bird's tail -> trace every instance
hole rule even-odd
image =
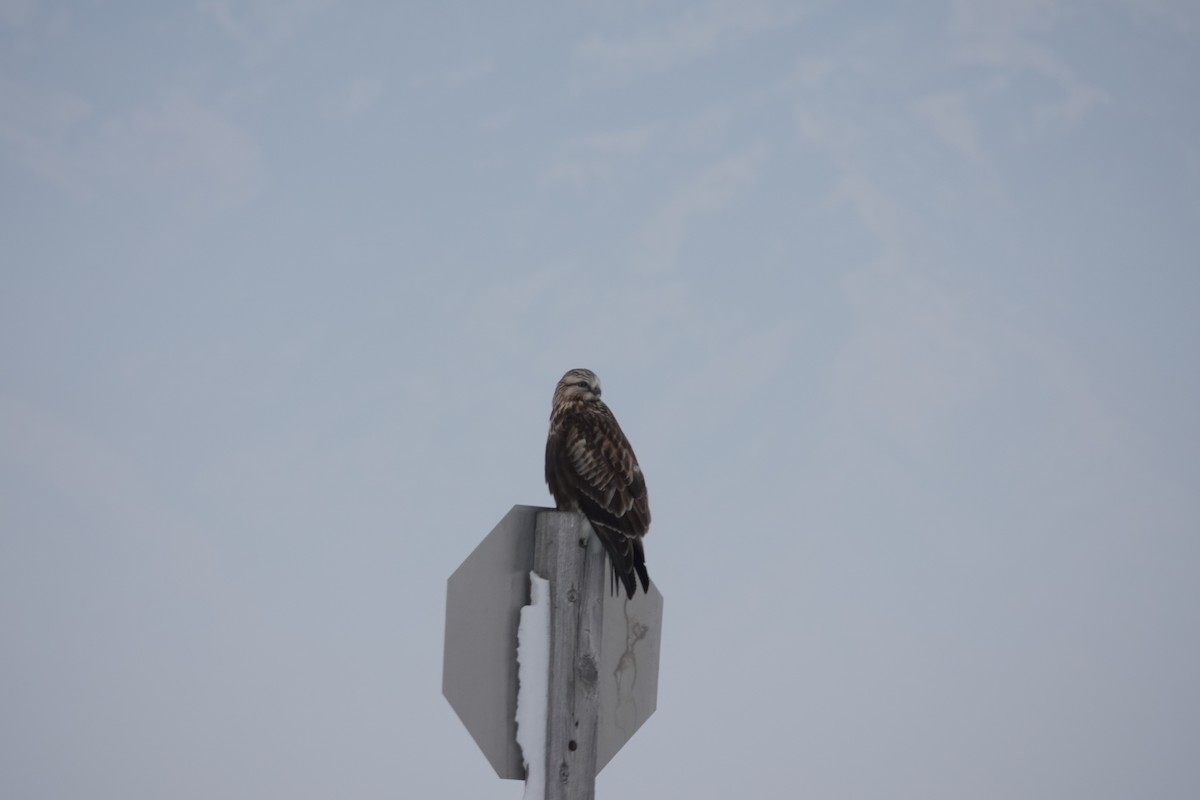
[[[648,592],[650,585],[641,538],[628,535],[617,530],[601,524],[593,524],[593,528],[608,554],[611,565],[611,578],[610,591],[618,593],[618,584],[623,587],[628,598],[632,600],[639,578],[644,592]]]

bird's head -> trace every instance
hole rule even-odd
[[[572,369],[561,378],[556,387],[554,394],[554,404],[556,408],[565,404],[583,402],[599,402],[601,395],[601,388],[599,378],[591,371],[587,369]]]

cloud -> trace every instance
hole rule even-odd
[[[100,181],[145,194],[183,193],[184,199],[208,206],[242,201],[258,188],[262,171],[258,148],[249,135],[229,119],[187,95],[175,95],[155,105],[139,107],[128,113],[110,118],[101,124],[94,137],[79,150],[76,156],[80,169]]]
[[[369,78],[361,77],[353,80],[347,88],[346,110],[351,114],[359,114],[373,106],[382,91],[382,84],[377,80]]]
[[[969,98],[962,91],[931,94],[917,100],[913,108],[939,138],[962,156],[973,162],[982,163],[987,161],[983,139],[979,126],[969,107]]]
[[[796,64],[788,78],[786,84],[803,91],[811,91],[824,87],[831,76],[835,74],[839,65],[834,59],[827,57],[809,57],[801,60]]]
[[[486,362],[492,366],[507,363],[516,356],[546,346],[537,341],[536,327],[544,316],[571,307],[571,295],[567,288],[576,277],[576,268],[569,264],[554,264],[513,276],[507,276],[490,286],[479,288],[469,301],[457,300],[465,306],[460,314],[461,326],[457,329],[463,341],[473,343]]]
[[[595,133],[570,139],[564,144],[543,173],[542,179],[549,184],[563,183],[581,187],[597,183],[606,184],[611,182],[619,166],[634,159],[644,151],[654,134],[654,128],[647,126]]]
[[[829,149],[839,162],[844,161],[863,141],[865,134],[862,126],[845,116],[820,111],[808,106],[802,106],[797,110],[796,117],[797,131],[803,141]]]
[[[918,227],[914,215],[888,193],[872,174],[866,156],[869,152],[867,130],[863,124],[836,113],[821,112],[803,106],[796,113],[797,130],[801,140],[824,151],[836,170],[836,177],[827,199],[832,207],[849,207],[864,227],[877,241],[885,254],[885,260],[896,261],[902,259]]]
[[[505,130],[511,126],[516,115],[514,111],[510,108],[505,109],[488,113],[481,118],[478,123],[480,129],[491,132]]]
[[[98,520],[117,522],[118,529],[132,535],[170,536],[190,530],[190,524],[176,515],[154,492],[149,481],[137,465],[106,443],[50,414],[46,409],[24,403],[12,397],[0,397],[0,453],[17,474],[32,479],[49,487],[57,502],[86,509],[87,513]]]
[[[469,59],[446,64],[438,63],[421,70],[411,72],[406,76],[405,85],[410,89],[428,91],[454,91],[466,89],[487,80],[497,73],[496,61],[487,57],[474,57]]]
[[[27,24],[33,16],[34,0],[0,0],[0,24],[8,25],[14,27],[21,27]]]
[[[831,389],[832,405],[851,427],[867,421],[894,440],[914,445],[929,441],[930,434],[953,409],[962,406],[995,382],[997,370],[988,339],[982,336],[979,318],[969,313],[969,299],[913,269],[893,269],[894,265],[875,264],[849,274],[843,284],[855,322],[855,333],[841,353]]]
[[[973,38],[1007,38],[1029,32],[1046,32],[1052,29],[1059,20],[1065,16],[1066,10],[1062,0],[1009,0],[1005,2],[990,2],[986,0],[951,0],[951,26],[958,35]]]
[[[872,157],[877,145],[871,136],[873,119],[817,109],[808,104],[795,112],[799,139],[823,152],[836,171],[827,203],[848,210],[877,248],[875,255],[846,275],[841,284],[853,322],[851,335],[838,355],[828,401],[842,436],[856,441],[865,422],[892,441],[918,444],[935,429],[943,415],[969,401],[993,381],[995,371],[988,341],[979,337],[969,312],[970,298],[952,290],[929,259],[930,234],[919,213],[897,195]],[[920,118],[932,127],[941,140],[970,159],[986,162],[982,137],[966,105],[965,94],[932,94],[913,103]]]
[[[192,96],[180,93],[100,120],[87,101],[69,93],[37,89],[0,78],[0,148],[9,159],[82,200],[115,192],[147,197],[171,198],[191,210],[212,210],[240,203],[257,190],[262,180],[261,158],[256,143],[240,126]]]
[[[668,199],[654,211],[642,230],[635,262],[642,270],[653,272],[673,269],[689,225],[696,218],[716,215],[731,203],[736,197],[752,188],[757,182],[768,159],[768,151],[765,145],[757,143],[739,153],[711,164],[694,177],[676,188]]]
[[[0,150],[13,161],[63,189],[76,193],[82,192],[79,177],[64,153],[68,147],[68,134],[91,114],[91,107],[86,101],[72,94],[53,90],[38,90],[0,75]]]
[[[734,424],[739,410],[763,396],[771,382],[778,382],[793,352],[797,326],[793,320],[782,320],[742,330],[724,330],[704,348],[702,362],[678,371],[663,391],[648,417],[658,420],[651,440],[657,440],[654,448],[666,450],[681,440],[694,440],[696,431],[710,431],[716,426]]]
[[[937,138],[966,162],[979,194],[1003,203],[1005,199],[1004,180],[987,145],[984,131],[972,107],[972,96],[970,92],[935,92],[917,99],[912,105],[912,109],[918,117]]]
[[[769,2],[721,2],[717,1],[692,10],[657,31],[625,37],[606,37],[594,36],[576,46],[576,57],[582,61],[623,73],[644,69],[662,69],[739,44],[755,35],[791,25],[807,14],[807,9],[794,4]]]
[[[304,25],[327,4],[327,0],[253,0],[246,2],[233,3],[228,0],[204,0],[197,5],[199,11],[213,21],[220,30],[241,47],[252,60],[259,60],[268,57],[294,38]]]
[[[1130,14],[1139,19],[1152,21],[1162,25],[1169,31],[1182,36],[1192,42],[1200,41],[1200,7],[1192,0],[1118,0],[1119,4],[1125,7]]]
[[[721,106],[713,106],[682,122],[679,126],[680,141],[693,149],[704,150],[719,146],[729,134],[734,118],[733,109]]]
[[[446,86],[453,88],[458,88],[472,84],[487,78],[495,72],[495,63],[489,58],[480,58],[459,64],[445,71],[442,78]]]
[[[328,104],[327,109],[333,116],[353,117],[358,116],[368,111],[376,105],[384,90],[384,85],[380,80],[367,76],[359,76],[347,82],[341,86],[335,96]]]
[[[1058,88],[1060,95],[1056,100],[1035,105],[1032,109],[1032,134],[1041,135],[1067,132],[1081,122],[1094,107],[1108,99],[1106,95],[1080,78],[1054,50],[1038,41],[1053,32],[1067,15],[1066,5],[1058,0],[1028,0],[1006,3],[986,3],[973,0],[955,0],[950,25],[954,57],[959,63],[984,64],[1009,72],[1027,72],[1041,77]]]

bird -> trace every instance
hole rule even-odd
[[[642,540],[648,531],[651,519],[645,480],[633,450],[612,412],[602,400],[600,380],[590,369],[571,369],[558,381],[554,393],[546,446],[545,478],[558,510],[580,512],[587,518],[608,554],[612,567],[611,590],[615,593],[621,583],[629,600],[633,598],[639,578],[644,592],[648,592],[650,583],[646,567]]]

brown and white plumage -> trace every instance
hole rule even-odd
[[[599,378],[590,370],[574,369],[566,372],[555,388],[546,449],[545,473],[548,486],[559,511],[580,511],[586,516],[609,555],[612,565],[614,584],[618,579],[631,599],[636,589],[636,579],[640,579],[643,591],[648,591],[649,583],[642,542],[651,521],[645,482],[633,450],[612,413],[602,400]]]

